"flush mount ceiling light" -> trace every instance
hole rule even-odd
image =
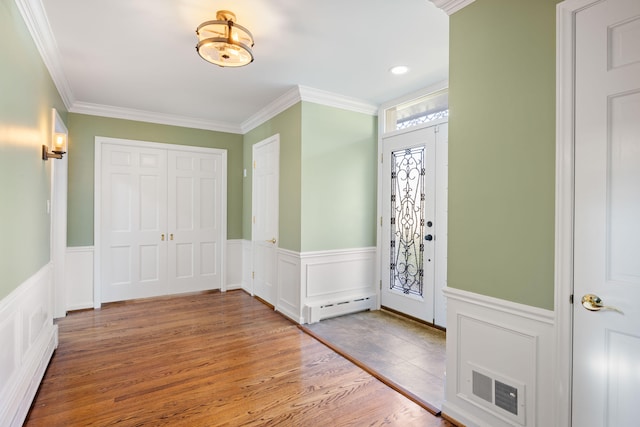
[[[199,41],[196,47],[198,53],[204,60],[223,67],[240,67],[248,64],[252,62],[254,58],[251,50],[254,44],[253,36],[248,29],[236,23],[236,17],[234,13],[226,10],[221,10],[216,12],[216,20],[208,21],[199,25],[196,31]]]
[[[406,74],[409,70],[408,66],[400,65],[399,66],[395,66],[390,69],[390,72],[395,75],[399,75]]]

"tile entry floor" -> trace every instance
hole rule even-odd
[[[323,320],[317,323],[302,326],[311,334],[370,372],[389,385],[421,404],[438,415],[444,398],[445,368],[445,332],[402,317],[384,310],[376,310],[357,313]]]

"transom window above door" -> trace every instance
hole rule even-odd
[[[384,110],[384,133],[407,129],[429,123],[448,118],[448,90],[444,89],[439,91],[422,96],[394,106]]]

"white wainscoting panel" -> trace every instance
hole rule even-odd
[[[442,409],[444,413],[469,427],[482,427],[533,426],[553,425],[553,380],[552,375],[554,363],[554,312],[472,293],[448,287],[444,293],[448,299],[447,364],[445,401]]]
[[[241,289],[243,281],[243,240],[239,239],[234,239],[232,240],[227,240],[226,261],[226,283],[223,284],[222,290],[228,290]]]
[[[249,240],[243,240],[242,243],[242,289],[253,296],[252,266],[253,261],[252,258],[253,254],[252,249],[252,242]]]
[[[308,252],[300,254],[301,262],[301,279],[302,303],[305,308],[304,322],[309,323],[325,316],[312,314],[319,307],[332,307],[326,312],[333,316],[348,313],[353,309],[358,310],[377,307],[377,292],[375,284],[376,273],[376,247],[339,250]],[[342,305],[341,310],[336,311],[336,305]]]
[[[303,323],[301,299],[300,278],[300,257],[299,253],[282,249],[279,249],[277,257],[278,261],[277,272],[278,282],[278,292],[276,310],[298,323]]]
[[[376,247],[333,250],[301,253],[284,249],[278,249],[277,260],[277,277],[278,291],[275,309],[296,322],[301,323],[309,323],[323,318],[360,310],[373,309],[377,307],[377,291],[375,285]],[[252,277],[252,241],[242,240],[242,288],[253,296]]]
[[[65,262],[66,311],[94,308],[94,246],[85,246],[83,247],[67,247]]]
[[[27,414],[50,359],[58,343],[58,328],[53,323],[53,285],[51,264],[48,264],[0,301],[0,426],[21,426]]]

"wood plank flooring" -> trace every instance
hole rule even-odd
[[[303,332],[292,323],[242,291],[216,292],[110,304],[99,310],[74,313],[59,321],[60,344],[54,355],[26,421],[25,426],[276,426],[372,426],[385,425],[435,427],[453,425],[421,408]]]

